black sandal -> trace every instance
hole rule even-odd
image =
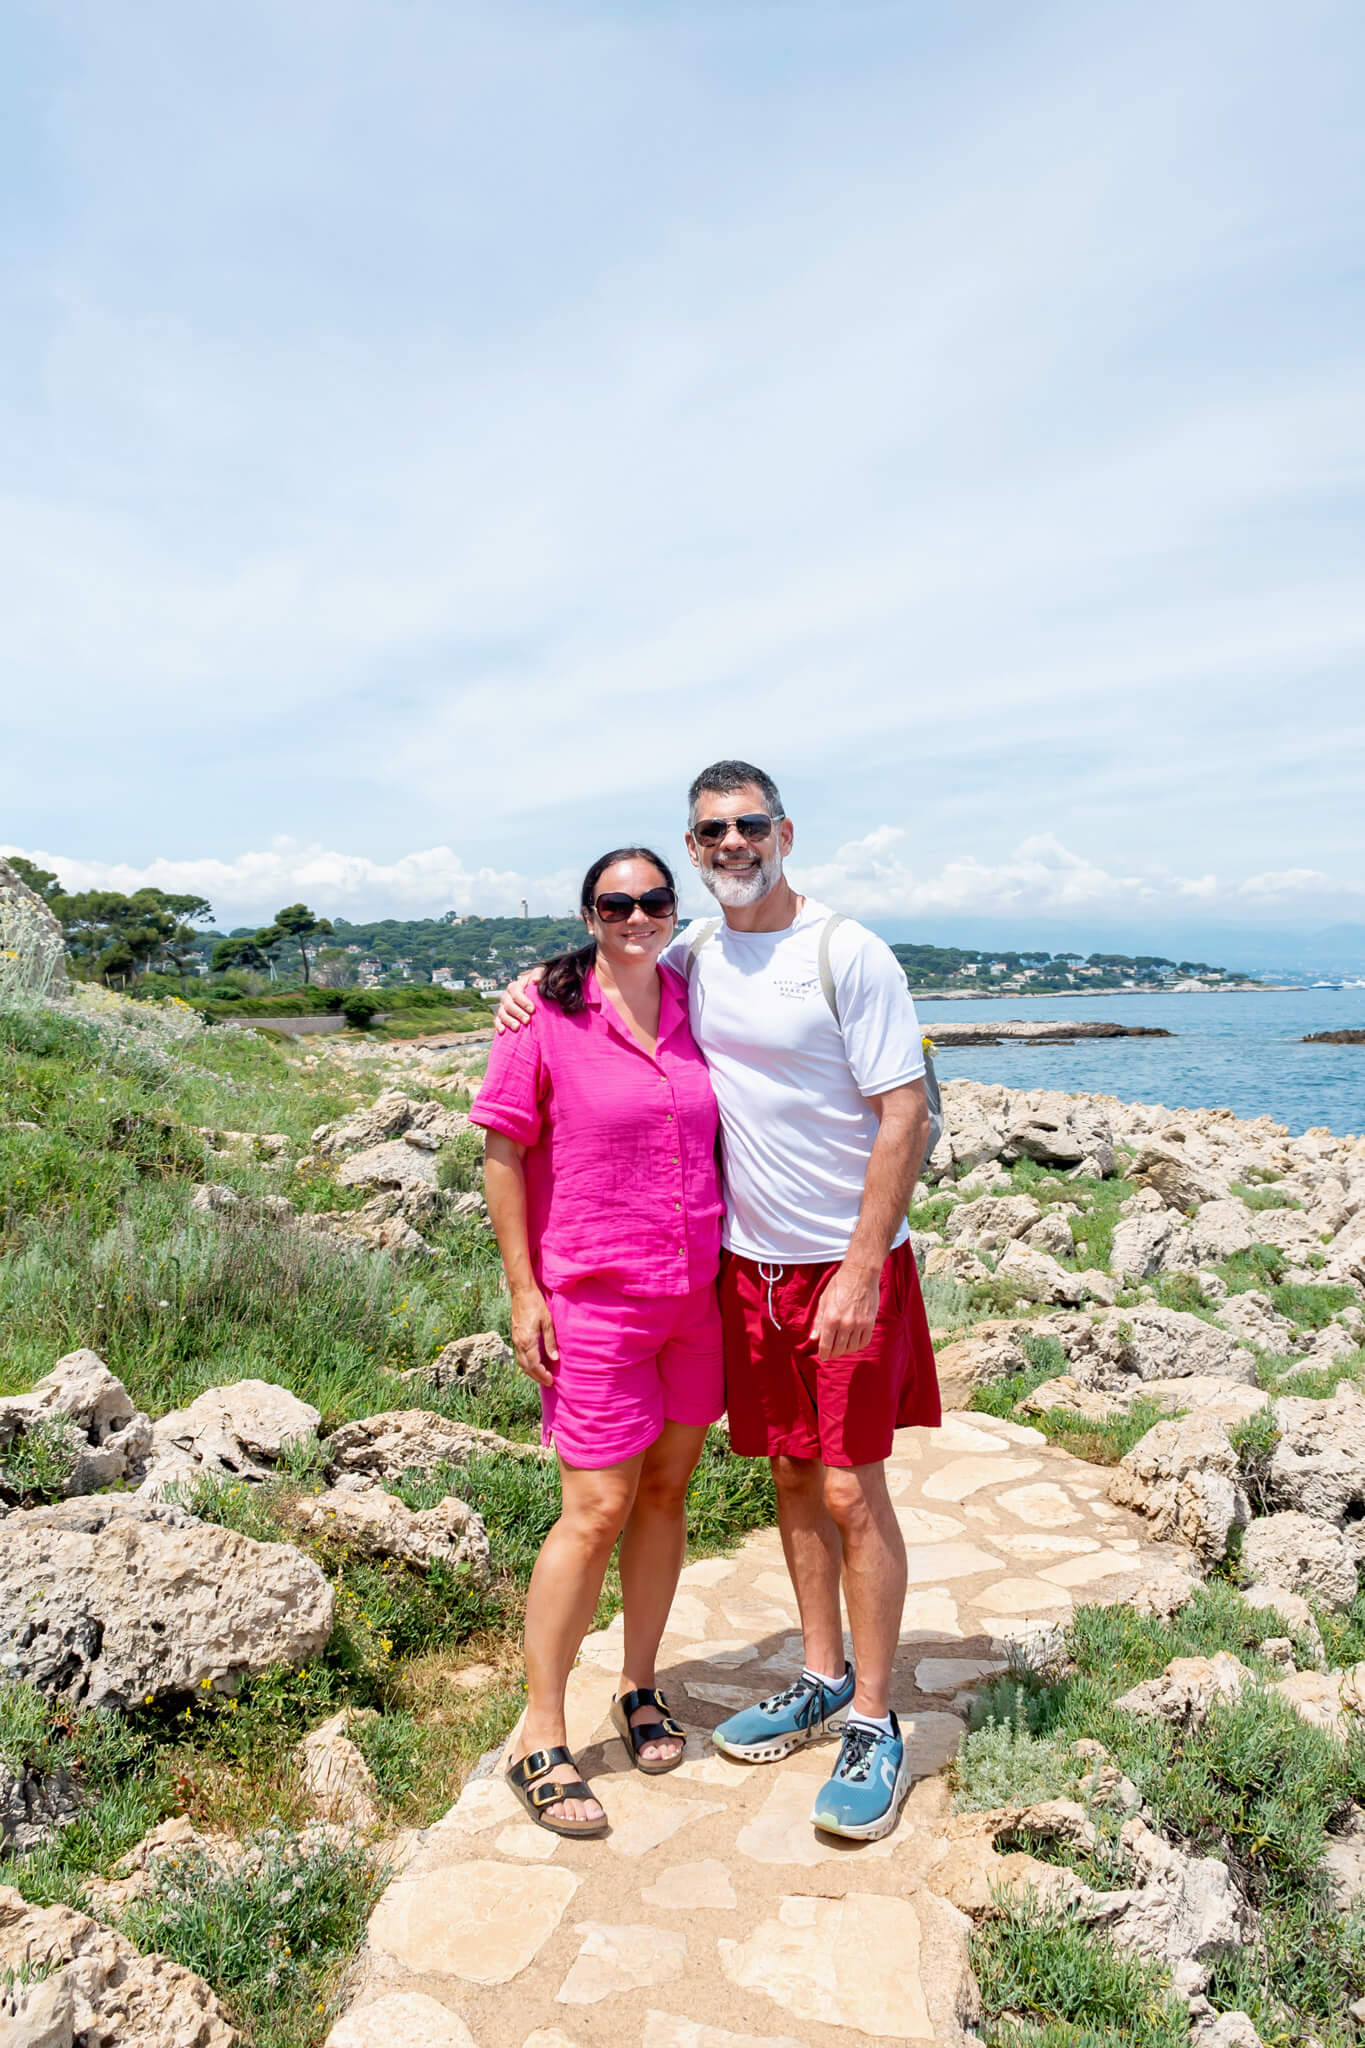
[[[566,1821],[549,1817],[544,1810],[562,1800],[597,1798],[580,1778],[561,1779],[542,1776],[557,1764],[575,1765],[569,1748],[557,1746],[532,1752],[508,1768],[504,1776],[536,1825],[561,1836],[572,1838],[599,1836],[606,1832],[609,1824],[605,1814],[597,1821]]]
[[[655,1687],[634,1690],[613,1701],[610,1712],[611,1720],[625,1744],[635,1768],[645,1774],[662,1775],[676,1768],[684,1761],[685,1748],[681,1746],[674,1756],[660,1760],[643,1760],[639,1752],[643,1744],[676,1738],[685,1746],[686,1732],[672,1716],[665,1695]],[[662,1720],[633,1726],[629,1717],[642,1706],[655,1706],[661,1710]]]

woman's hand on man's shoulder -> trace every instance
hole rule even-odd
[[[531,1020],[535,1009],[534,992],[544,970],[538,965],[524,971],[504,991],[494,1018],[495,1032],[500,1034],[508,1030],[515,1031]]]

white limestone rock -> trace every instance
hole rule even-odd
[[[5,2042],[16,2048],[232,2048],[238,2037],[205,1980],[158,1954],[142,1955],[126,1937],[65,1906],[30,1906],[16,1889],[0,1887],[0,1967],[11,1979],[0,2007]],[[19,1980],[23,1970],[48,1973],[27,1984]]]
[[[1001,1197],[984,1197],[960,1205],[951,1212],[942,1227],[945,1240],[971,1251],[1000,1251],[1040,1221],[1043,1213],[1041,1205],[1025,1194]]]
[[[1240,1198],[1230,1196],[1202,1203],[1190,1231],[1191,1244],[1199,1261],[1219,1262],[1247,1250],[1256,1240],[1253,1213]]]
[[[1255,1684],[1254,1674],[1233,1654],[1219,1651],[1212,1657],[1197,1656],[1173,1659],[1158,1677],[1142,1682],[1114,1701],[1115,1708],[1139,1718],[1158,1719],[1189,1730],[1202,1726],[1215,1702],[1237,1703],[1248,1686]]]
[[[1267,1479],[1268,1493],[1277,1506],[1291,1508],[1338,1525],[1365,1519],[1365,1399],[1350,1381],[1341,1381],[1328,1401],[1316,1401],[1287,1395],[1274,1403],[1274,1419],[1280,1434],[1269,1461]]]
[[[1219,1321],[1241,1342],[1255,1349],[1286,1356],[1295,1350],[1298,1331],[1295,1325],[1276,1311],[1270,1297],[1259,1289],[1227,1297],[1218,1309]]]
[[[247,1379],[206,1390],[184,1409],[169,1412],[153,1423],[148,1468],[137,1495],[146,1500],[165,1499],[172,1488],[188,1487],[202,1476],[237,1479],[257,1484],[271,1476],[284,1449],[304,1442],[318,1430],[321,1412],[280,1386],[257,1379]]]
[[[515,1457],[544,1459],[552,1454],[537,1445],[513,1442],[492,1431],[480,1429],[419,1408],[388,1411],[341,1426],[321,1447],[332,1469],[344,1473],[368,1475],[383,1482],[400,1478],[408,1470],[429,1476],[442,1465],[458,1467],[480,1452],[494,1452]]]
[[[1242,1554],[1243,1564],[1253,1579],[1287,1587],[1338,1608],[1350,1607],[1357,1590],[1357,1566],[1341,1532],[1330,1524],[1295,1510],[1277,1512],[1253,1521],[1244,1536]]]
[[[0,1639],[7,1647],[7,1675],[74,1704],[126,1710],[151,1698],[208,1687],[231,1692],[243,1677],[277,1663],[300,1664],[324,1648],[333,1627],[333,1593],[317,1564],[287,1543],[262,1544],[159,1503],[109,1494],[13,1513],[0,1523]]]
[[[1116,1903],[1107,1909],[1083,1908],[1084,1918],[1104,1926],[1114,1944],[1128,1952],[1157,1959],[1170,1969],[1175,1989],[1187,1997],[1204,1988],[1214,1961],[1257,1940],[1259,1933],[1258,1919],[1222,1860],[1196,1856],[1175,1847],[1135,1815],[1123,1825],[1119,1840],[1131,1859],[1137,1887],[1126,1895],[1109,1895]]]
[[[298,1745],[295,1754],[303,1787],[309,1797],[313,1811],[335,1822],[365,1830],[379,1826],[378,1786],[362,1753],[349,1734],[353,1723],[362,1718],[376,1718],[372,1709],[359,1714],[345,1708],[316,1727]]]
[[[124,1386],[92,1350],[83,1348],[65,1355],[28,1393],[0,1400],[0,1461],[35,1424],[59,1420],[67,1423],[75,1456],[73,1467],[61,1490],[66,1497],[85,1494],[140,1473],[153,1442],[150,1418],[136,1409]]]
[[[1173,1213],[1162,1208],[1156,1213],[1139,1213],[1122,1220],[1114,1229],[1109,1269],[1116,1277],[1138,1281],[1146,1279],[1160,1270],[1163,1257],[1177,1228]]]
[[[1255,1382],[1255,1359],[1231,1334],[1193,1314],[1152,1303],[1141,1303],[1129,1309],[1110,1308],[1101,1318],[1072,1334],[1066,1346],[1074,1375],[1084,1384],[1098,1390],[1121,1390],[1135,1376],[1141,1380],[1166,1380],[1209,1375],[1245,1383]]]
[[[1183,1418],[1157,1424],[1126,1454],[1110,1478],[1109,1500],[1147,1516],[1156,1539],[1182,1542],[1206,1565],[1225,1556],[1231,1528],[1247,1523],[1251,1510],[1236,1476],[1238,1459],[1222,1423],[1198,1411]]]
[[[433,1563],[468,1567],[475,1578],[486,1583],[490,1570],[489,1538],[481,1515],[452,1494],[430,1508],[412,1511],[399,1499],[375,1484],[360,1492],[336,1489],[298,1499],[293,1511],[297,1523],[314,1538],[338,1542],[364,1555],[392,1559],[424,1571]]]
[[[1185,1211],[1230,1197],[1229,1181],[1214,1165],[1208,1147],[1190,1134],[1182,1134],[1178,1127],[1168,1131],[1161,1139],[1149,1139],[1141,1146],[1128,1176],[1138,1187],[1152,1189],[1168,1207]]]

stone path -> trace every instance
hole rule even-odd
[[[960,1915],[931,1886],[947,1790],[940,1774],[959,1742],[973,1682],[1002,1668],[1011,1642],[1087,1601],[1125,1599],[1173,1553],[1147,1539],[1143,1523],[1105,1499],[1106,1473],[1049,1446],[1038,1432],[992,1417],[951,1414],[940,1431],[902,1431],[889,1480],[908,1545],[910,1577],[894,1696],[918,1781],[895,1833],[861,1848],[816,1836],[808,1821],[814,1793],[838,1754],[832,1739],[773,1766],[745,1767],[718,1755],[708,1733],[732,1709],[784,1684],[802,1664],[795,1606],[775,1529],[753,1533],[734,1557],[703,1560],[685,1568],[664,1645],[659,1676],[689,1734],[687,1762],[662,1780],[634,1773],[606,1718],[619,1665],[620,1621],[588,1638],[570,1686],[569,1741],[613,1822],[611,1835],[595,1842],[565,1842],[529,1824],[498,1774],[471,1782],[386,1890],[373,1913],[356,2002],[329,2036],[329,2048],[787,2048],[846,2048],[891,2040],[953,2048],[970,2007]]]

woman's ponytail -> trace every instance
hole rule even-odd
[[[585,985],[596,959],[596,943],[591,941],[584,946],[554,958],[545,965],[538,987],[538,995],[555,1003],[567,1014],[572,1015],[582,1011],[586,1002]]]

